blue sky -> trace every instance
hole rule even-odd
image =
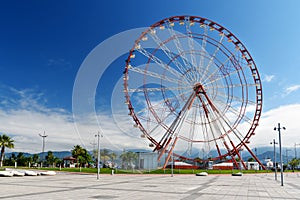
[[[0,1],[0,113],[0,131],[13,136],[16,142],[16,150],[32,152],[41,151],[41,139],[37,135],[45,130],[48,134],[47,143],[48,149],[57,150],[70,150],[75,143],[83,143],[87,148],[91,148],[90,143],[94,141],[93,134],[99,129],[94,124],[82,123],[77,128],[82,126],[85,133],[77,134],[72,113],[72,93],[77,74],[84,61],[94,48],[110,37],[123,31],[141,27],[146,27],[164,18],[175,15],[194,15],[208,18],[219,23],[234,33],[247,47],[255,61],[263,81],[264,100],[263,115],[257,136],[253,139],[256,145],[266,145],[275,137],[272,129],[278,122],[282,122],[287,128],[289,135],[285,142],[285,146],[292,146],[297,140],[297,118],[299,118],[300,104],[299,56],[300,15],[298,10],[300,2],[296,0],[292,0],[284,2],[279,0],[229,1],[216,0],[210,1],[148,1],[30,1]],[[97,88],[96,108],[102,130],[106,133],[102,144],[107,147],[126,148],[137,147],[142,148],[145,142],[141,142],[137,139],[131,142],[129,138],[117,134],[121,130],[112,130],[113,123],[111,119],[111,93],[115,84],[122,75],[124,67],[124,58],[120,57],[105,71]]]

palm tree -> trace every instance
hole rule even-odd
[[[287,164],[291,165],[293,171],[294,173],[295,168],[300,164],[300,160],[295,158],[294,158]]]
[[[122,161],[122,167],[126,169],[128,169],[128,168],[130,165],[133,170],[134,163],[136,162],[136,161],[138,157],[138,155],[136,153],[132,152],[126,152],[124,151],[120,156],[120,157]]]
[[[53,168],[55,165],[55,161],[56,157],[54,155],[52,151],[48,151],[48,155],[46,156],[46,160],[48,165],[52,165]]]
[[[80,166],[78,164],[79,158],[82,154],[83,152],[83,148],[79,145],[75,145],[77,146],[74,146],[73,150],[71,152],[73,157],[76,158],[77,166]]]
[[[106,167],[106,160],[109,159],[109,154],[110,156],[109,151],[109,150],[104,148],[104,149],[100,151],[100,154],[103,160],[103,167]]]
[[[8,136],[5,134],[1,135],[0,136],[0,145],[1,149],[0,160],[0,167],[4,166],[3,165],[4,155],[5,151],[5,147],[10,148],[14,148],[14,140],[13,140]]]
[[[72,155],[75,159],[76,157],[77,162],[77,166],[80,167],[82,163],[83,164],[86,164],[90,162],[91,161],[91,157],[87,150],[83,148],[80,145],[76,145],[72,151]]]

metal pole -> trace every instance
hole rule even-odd
[[[43,161],[45,156],[44,155],[45,143],[45,139],[48,135],[45,134],[45,130],[43,134],[44,135],[39,134],[40,137],[42,137],[42,150],[41,163],[41,167],[43,167]]]
[[[172,150],[172,156],[171,169],[171,177],[173,177],[173,171],[174,165],[173,167],[174,163],[174,159],[173,152]]]
[[[274,164],[273,164],[275,171],[275,179],[277,182],[277,172],[276,157],[276,150],[275,145],[279,143],[277,143],[276,144],[275,139],[272,140],[274,141],[270,143],[273,144],[274,148],[273,152],[274,150]]]
[[[281,170],[280,168],[281,172],[281,186],[283,186],[283,171],[282,156],[281,141],[281,133],[280,129],[281,131],[280,123],[278,123],[278,127],[276,128],[275,126],[274,130],[278,130],[279,136],[279,144],[280,158],[280,164]],[[285,127],[281,127],[284,129],[285,131]]]
[[[97,137],[98,150],[97,157],[97,179],[101,178],[100,177],[100,135],[102,138],[102,134],[101,136],[99,130],[98,133],[94,136]]]

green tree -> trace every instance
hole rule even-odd
[[[74,146],[73,150],[71,152],[73,157],[76,158],[77,166],[79,166],[78,161],[79,163],[79,159],[78,159],[80,155],[81,157],[83,150],[83,148],[79,145],[75,145],[77,146]]]
[[[4,166],[3,165],[4,158],[5,152],[5,148],[14,148],[14,140],[13,140],[8,136],[5,134],[1,135],[0,136],[0,145],[1,149],[0,160],[0,167]]]
[[[4,165],[7,166],[14,166],[16,161],[16,157],[14,153],[12,153],[12,154],[9,158],[4,160]]]
[[[48,151],[48,153],[46,157],[46,161],[48,165],[52,165],[54,168],[55,165],[56,157],[54,156],[52,151]]]
[[[34,154],[32,158],[33,159],[32,162],[34,163],[38,163],[39,159],[39,155],[38,154]]]
[[[83,165],[81,164],[88,164],[92,160],[90,155],[87,150],[83,148],[79,145],[76,145],[71,152],[72,152],[72,156],[75,158],[76,158],[78,168],[79,167]]]
[[[138,155],[136,153],[132,152],[128,151],[130,152],[126,152],[124,151],[120,156],[120,158],[122,162],[122,168],[127,169],[128,169],[130,166],[133,170],[134,164],[136,161],[138,157]]]
[[[106,161],[110,159],[110,151],[109,150],[104,148],[104,149],[100,151],[100,155],[103,161],[103,167],[106,167]]]
[[[31,156],[27,156],[29,157],[25,157],[25,166],[29,166],[29,162],[31,165],[33,161],[33,157]]]
[[[255,159],[252,157],[251,157],[246,161],[251,162],[255,162]]]
[[[25,157],[23,152],[19,152],[21,153],[18,153],[16,161],[17,161],[17,165],[20,166],[26,166],[26,157]]]
[[[300,160],[295,158],[294,158],[289,162],[289,166],[290,164],[294,173],[295,168],[298,166],[299,166],[300,162]]]

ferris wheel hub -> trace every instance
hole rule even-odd
[[[203,85],[200,83],[196,83],[193,88],[193,89],[196,93],[197,94],[201,93],[204,94],[205,92]]]

